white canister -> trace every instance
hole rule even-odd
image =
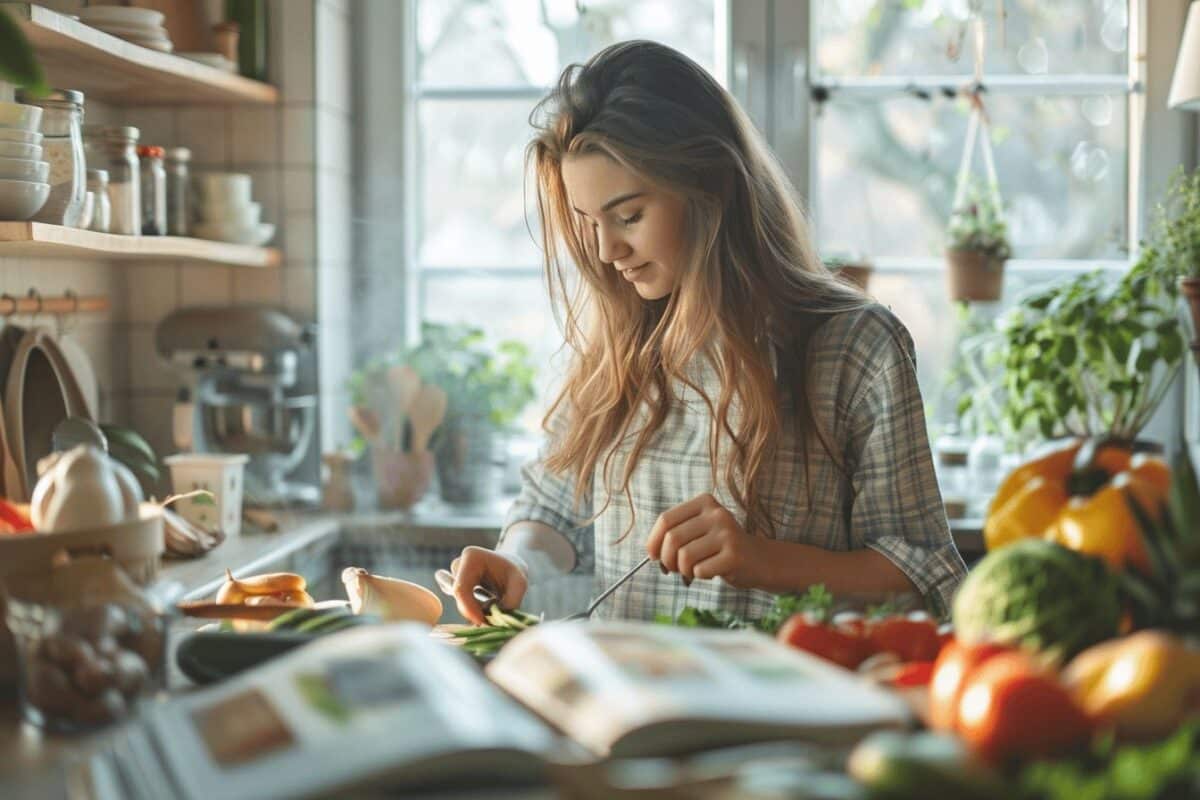
[[[187,520],[210,529],[219,529],[227,536],[238,535],[241,525],[245,465],[249,456],[242,454],[211,454],[187,453],[168,456],[164,460],[171,470],[173,493],[180,494],[201,490],[212,492],[212,497],[202,495],[180,500],[173,504],[173,509]]]

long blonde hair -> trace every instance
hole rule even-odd
[[[813,331],[830,315],[864,306],[866,297],[832,277],[813,251],[806,219],[786,175],[736,101],[702,67],[672,48],[646,40],[613,44],[582,64],[570,65],[530,117],[537,134],[526,151],[536,177],[547,283],[572,358],[564,386],[544,419],[544,428],[565,402],[568,422],[545,459],[547,469],[575,476],[577,504],[591,487],[598,463],[611,501],[614,486],[611,474],[616,444],[634,440],[617,487],[629,498],[629,480],[645,447],[665,420],[673,401],[672,380],[692,387],[707,402],[713,421],[709,441],[714,487],[723,433],[733,448],[722,482],[746,513],[747,532],[775,536],[775,527],[759,488],[773,458],[781,429],[780,389],[792,391],[806,472],[809,436],[815,435],[839,467],[842,461],[816,423],[807,391],[807,345]],[[594,234],[573,214],[560,171],[565,156],[601,153],[648,183],[683,197],[689,247],[672,294],[658,302],[641,299],[609,264],[600,261]],[[686,376],[686,366],[697,353],[710,359],[721,381],[716,402]],[[563,242],[582,280],[572,281],[558,251]],[[735,431],[728,412],[736,396],[740,409]],[[771,347],[779,354],[779,381],[772,370]],[[645,424],[637,425],[643,406],[650,412]]]

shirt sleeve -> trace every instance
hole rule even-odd
[[[954,594],[967,569],[952,539],[934,469],[915,366],[915,353],[910,335],[897,320],[889,334],[876,340],[879,346],[874,376],[862,381],[850,415],[851,433],[847,455],[852,477],[850,528],[853,539],[886,556],[913,582],[939,617],[948,615]]]
[[[576,554],[575,573],[589,573],[594,571],[594,545],[593,526],[590,520],[592,513],[592,499],[590,493],[585,492],[578,507],[575,503],[575,481],[572,476],[551,471],[543,463],[556,435],[564,426],[564,417],[560,414],[550,420],[550,430],[535,458],[521,467],[521,491],[504,518],[501,539],[510,526],[519,521],[534,521],[546,524],[564,536],[571,544]]]

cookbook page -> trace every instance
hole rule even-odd
[[[387,772],[402,776],[406,766],[445,754],[490,751],[553,752],[559,743],[546,727],[487,683],[465,655],[430,639],[426,628],[414,624],[356,629],[324,638],[222,685],[174,700],[155,710],[148,722],[149,732],[181,790],[191,798],[305,796],[356,783]],[[469,757],[455,762],[462,771],[472,769]]]
[[[489,678],[598,755],[609,755],[614,744],[634,731],[674,721],[686,721],[702,740],[700,728],[709,723],[731,733],[733,724],[742,723],[749,737],[759,735],[768,728],[818,732],[905,725],[911,716],[901,699],[848,673],[754,631],[685,629],[651,623],[580,623],[544,624],[518,636],[487,669]]]

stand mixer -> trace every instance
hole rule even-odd
[[[176,310],[161,321],[156,330],[156,349],[181,375],[190,406],[177,406],[177,416],[184,430],[176,432],[177,445],[199,453],[241,453],[249,456],[245,480],[246,502],[251,505],[268,506],[315,504],[319,497],[314,437],[317,415],[317,395],[313,328],[302,326],[280,311],[259,307],[194,307]],[[310,480],[296,473],[311,473]]]

